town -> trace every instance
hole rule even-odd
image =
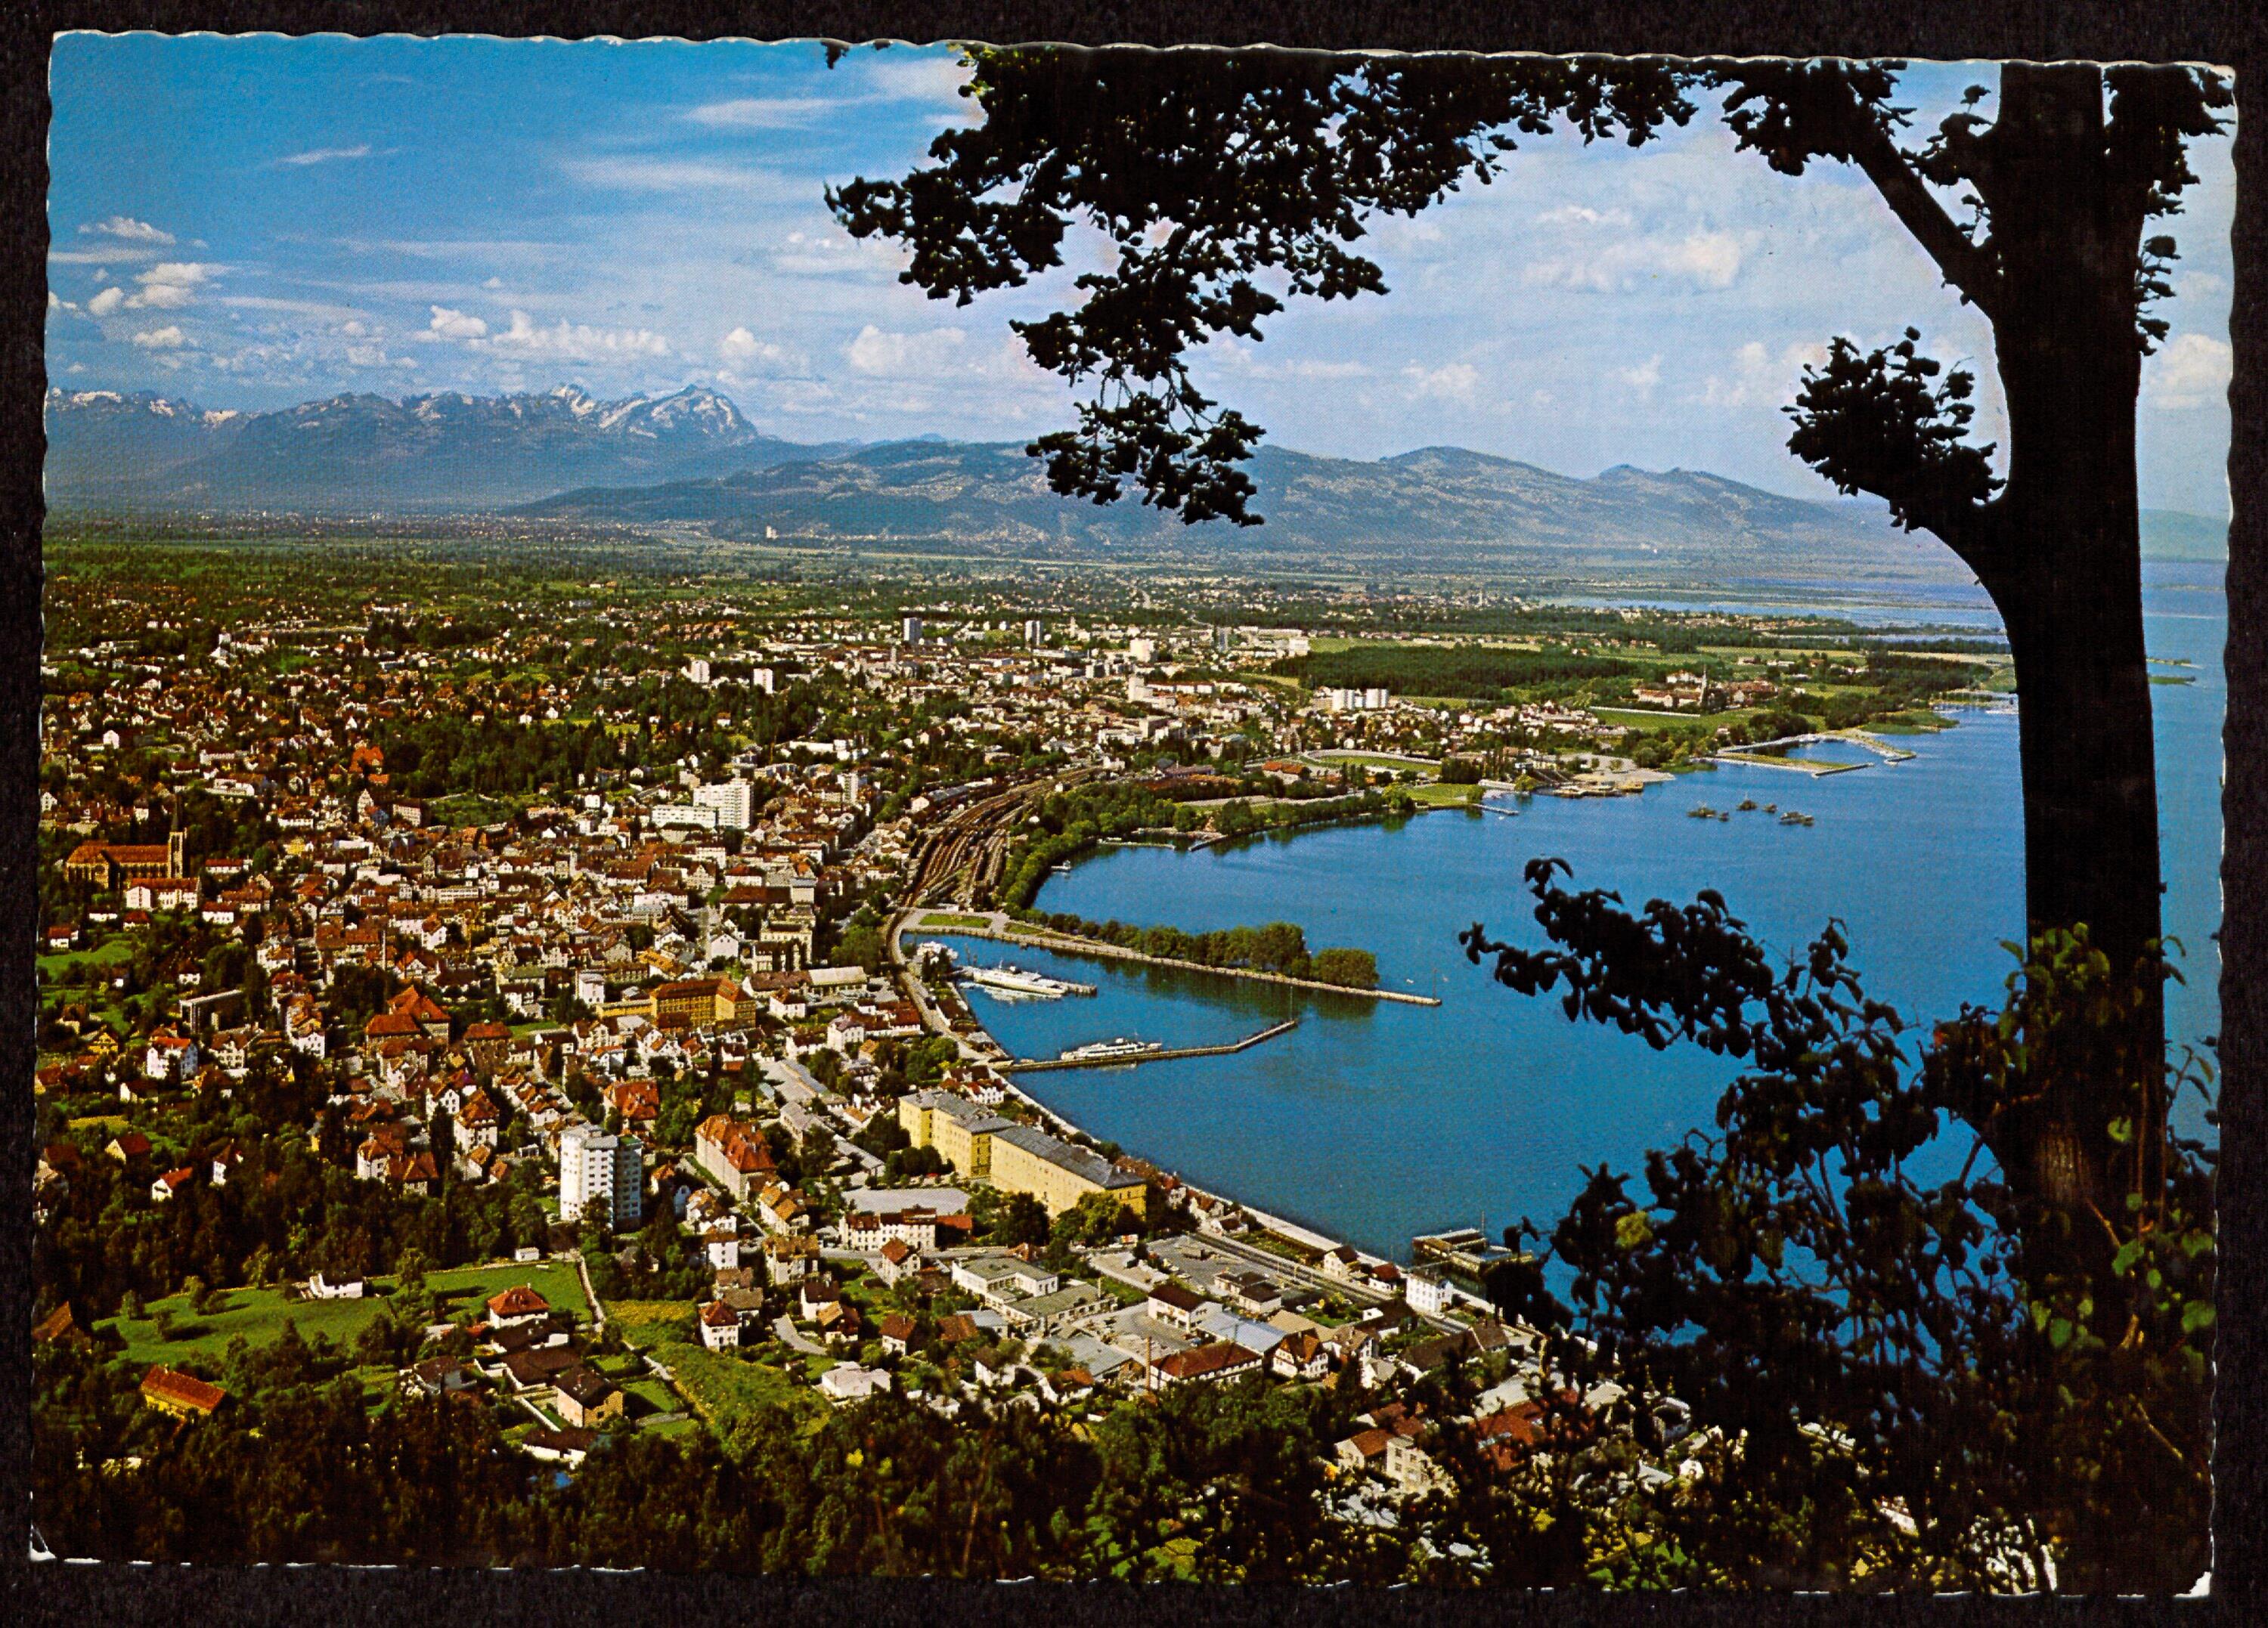
[[[1130,937],[1032,908],[1045,876],[1103,840],[1209,842],[1316,820],[1409,818],[1535,795],[1616,796],[1705,753],[1835,722],[1884,720],[1991,675],[1963,647],[1887,658],[1835,627],[1698,614],[1563,613],[1445,595],[1432,614],[1494,629],[1411,640],[1410,597],[1337,598],[1321,627],[1219,620],[1215,588],[1027,591],[968,578],[898,585],[880,605],[834,583],[786,588],[627,571],[502,590],[433,573],[430,592],[401,593],[398,572],[317,554],[320,571],[202,550],[187,571],[63,547],[51,582],[41,825],[40,1344],[114,1353],[155,1418],[213,1414],[276,1340],[318,1337],[381,1409],[424,1395],[485,1405],[508,1444],[571,1473],[624,1434],[731,1433],[758,1408],[843,1409],[887,1392],[949,1416],[1013,1399],[1086,1421],[1188,1385],[1326,1386],[1354,1399],[1322,1468],[1371,1520],[1446,1485],[1444,1456],[1513,1467],[1535,1442],[1550,1389],[1532,1331],[1501,1317],[1490,1283],[1510,1252],[1473,1230],[1417,1238],[1402,1263],[1365,1254],[1256,1207],[1299,1196],[1209,1194],[1058,1118],[1027,1091],[944,964],[907,941],[956,928],[1366,994],[1380,980],[1362,947],[1307,948],[1295,929]],[[261,1188],[301,1193],[299,1213],[264,1205]]]

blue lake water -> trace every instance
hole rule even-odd
[[[1946,733],[1898,738],[1913,760],[1816,778],[1779,768],[1726,766],[1614,800],[1529,799],[1516,816],[1459,810],[1425,814],[1397,825],[1336,827],[1198,850],[1105,849],[1046,884],[1041,908],[1199,930],[1287,919],[1304,928],[1310,945],[1351,944],[1375,951],[1384,986],[1440,996],[1439,1008],[1351,999],[950,938],[968,957],[1018,964],[1100,986],[1095,998],[1008,1005],[975,994],[977,1013],[1011,1052],[1034,1057],[1121,1034],[1182,1046],[1232,1040],[1298,1013],[1299,1029],[1234,1056],[1026,1076],[1025,1087],[1074,1122],[1203,1185],[1398,1258],[1415,1233],[1557,1215],[1593,1164],[1634,1170],[1644,1153],[1706,1123],[1734,1067],[1689,1047],[1654,1053],[1641,1040],[1564,1018],[1555,1000],[1520,998],[1466,961],[1454,935],[1479,919],[1497,935],[1539,942],[1520,871],[1536,854],[1565,858],[1579,885],[1617,888],[1632,906],[1713,886],[1768,944],[1791,951],[1840,917],[1868,990],[1921,1016],[1999,1001],[2014,961],[1999,943],[2021,932],[2023,862],[2015,719],[1970,712]],[[2185,942],[2187,985],[2172,993],[2169,1024],[2176,1044],[2198,1042],[2217,1030],[2221,678],[2226,620],[2218,567],[2152,567],[2146,601],[2151,654],[2194,664],[2154,669],[2195,680],[2154,688],[2169,932]],[[1760,810],[1719,821],[1688,818],[1697,803],[1730,811],[1744,797],[1812,815],[1814,826],[1786,826]]]

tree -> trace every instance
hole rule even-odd
[[[1145,1230],[1141,1220],[1117,1192],[1100,1192],[1085,1195],[1077,1205],[1054,1220],[1049,1239],[1052,1244],[1095,1246],[1111,1243],[1123,1234]]]
[[[1134,484],[1145,502],[1196,521],[1259,524],[1243,463],[1262,429],[1196,388],[1189,353],[1220,334],[1252,341],[1283,303],[1261,280],[1325,301],[1385,291],[1379,267],[1352,251],[1373,216],[1417,214],[1469,179],[1492,181],[1518,142],[1558,128],[1639,145],[1694,116],[1696,94],[1716,95],[1738,145],[1791,176],[1823,159],[1859,168],[1952,288],[1992,321],[2009,429],[2006,481],[1967,436],[1974,380],[1922,355],[1918,334],[1867,354],[1843,339],[1802,384],[1790,447],[1841,488],[1883,497],[1900,525],[1933,532],[1972,568],[2007,620],[2021,693],[2028,912],[2034,933],[2082,926],[2116,964],[2135,967],[2161,937],[2154,768],[2140,608],[2134,421],[2142,359],[2166,328],[2149,306],[2166,294],[2175,242],[2147,225],[2180,208],[2189,142],[2219,130],[2232,92],[2221,76],[2187,67],[2010,64],[2000,70],[1992,120],[1977,110],[1996,94],[1980,86],[1918,147],[1904,143],[1897,62],[1662,62],[970,47],[971,95],[984,121],[935,137],[929,165],[897,180],[856,180],[827,197],[852,235],[892,237],[911,251],[903,280],[960,303],[1058,267],[1074,224],[1108,238],[1116,264],[1078,277],[1078,306],[1012,325],[1035,360],[1083,391],[1079,427],[1035,440],[1056,491],[1108,503]],[[1997,1145],[2012,1181],[2076,1204],[2096,1193],[2116,1150],[2103,1139],[2115,1082],[2070,1078],[2009,1111]],[[2162,1035],[2155,994],[2133,1016],[2139,1033]],[[1949,213],[1938,190],[1957,191],[1966,220]]]
[[[2065,1589],[2184,1588],[2207,1564],[2214,1251],[2211,1151],[2170,1128],[2173,1092],[2210,1076],[2135,1051],[2130,1013],[2149,995],[2080,933],[2043,935],[2029,948],[2000,1011],[1964,1008],[1908,1054],[1911,1022],[1864,993],[1837,924],[1781,971],[1716,895],[1626,913],[1613,894],[1565,891],[1546,860],[1528,869],[1550,949],[1530,950],[1468,934],[1469,951],[1517,992],[1565,990],[1564,1010],[1666,1045],[1690,1043],[1742,1064],[1707,1133],[1646,1157],[1642,1194],[1602,1166],[1550,1236],[1550,1251],[1502,1267],[1489,1287],[1507,1312],[1558,1331],[1549,1359],[1582,1393],[1609,1375],[1635,1398],[1675,1397],[1714,1448],[1701,1482],[1660,1502],[1655,1536],[1690,1558],[1700,1579],[1831,1583],[1861,1568],[1886,1583],[2041,1587],[2053,1551]],[[2127,1082],[2103,1134],[2120,1156],[2105,1170],[2105,1202],[2077,1221],[2108,1247],[2073,1255],[2058,1237],[2070,1214],[2008,1183],[1991,1154],[2006,1104],[2073,1072]],[[1659,1421],[1640,1407],[1625,1422],[1642,1449],[1664,1446]],[[1507,1243],[1541,1238],[1524,1222]]]

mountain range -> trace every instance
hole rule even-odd
[[[1587,480],[1457,447],[1428,447],[1377,460],[1344,459],[1265,446],[1249,462],[1262,526],[1189,525],[1133,498],[1101,507],[1057,495],[1020,444],[921,440],[804,445],[761,432],[729,399],[703,386],[608,402],[566,385],[546,392],[492,397],[343,395],[263,414],[212,411],[153,395],[49,390],[47,495],[57,507],[233,513],[501,512],[577,523],[693,530],[725,539],[1081,560],[1141,558],[1247,566],[1317,564],[1384,573],[1417,567],[1539,575],[1638,574],[1654,580],[1794,578],[1966,583],[1969,572],[1934,539],[1897,532],[1879,502],[1794,499],[1704,472],[1613,467]],[[2144,513],[2146,553],[2160,558],[2214,559],[2226,523],[2154,510]]]
[[[479,510],[514,504],[580,484],[631,485],[742,470],[783,457],[808,457],[816,450],[762,434],[727,397],[699,385],[661,396],[607,401],[565,384],[549,392],[484,398],[448,392],[394,400],[372,394],[342,395],[268,413],[213,412],[150,394],[48,391],[47,488],[50,502],[78,505],[229,511],[262,510],[315,512]]]

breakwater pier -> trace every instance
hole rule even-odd
[[[973,913],[924,916],[920,912],[908,912],[897,922],[893,933],[912,929],[1035,947],[1066,955],[1082,955],[1270,983],[1349,997],[1439,1008],[1440,998],[1382,988],[1346,986],[1247,967],[1215,966],[1185,959],[1155,956],[1093,939],[1038,928],[1028,928],[998,911],[980,918]]]
[[[1839,742],[1857,746],[1889,765],[1911,760],[1916,754],[1859,730],[1852,730],[1798,734],[1712,753],[1708,759],[1713,762],[1790,770],[1817,777],[1845,773],[1869,766],[1866,761],[1794,759],[1776,753],[1786,748],[1810,744]]]
[[[1014,1059],[995,1064],[1005,1072],[1016,1073],[1121,1067],[1180,1059],[1231,1055],[1242,1052],[1297,1028],[1300,1019],[1292,1017],[1233,1043],[1119,1053],[1102,1057],[1068,1055],[1055,1059]]]

